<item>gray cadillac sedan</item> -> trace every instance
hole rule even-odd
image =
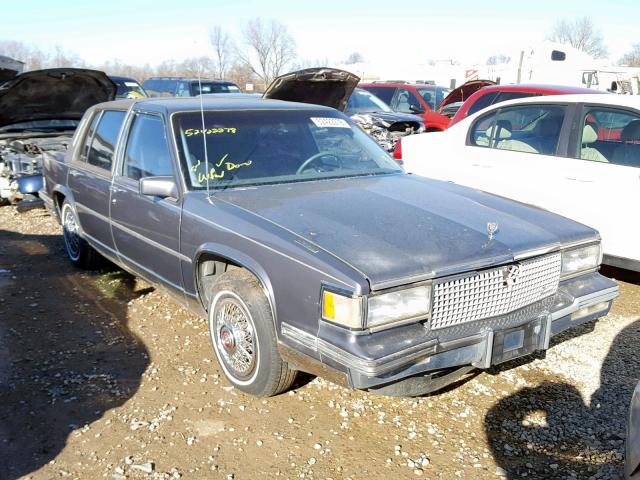
[[[253,395],[273,395],[290,388],[298,371],[307,371],[348,387],[392,395],[421,395],[445,386],[473,368],[484,368],[549,347],[551,336],[573,326],[606,315],[619,290],[616,284],[598,273],[601,256],[600,238],[595,230],[546,211],[472,189],[406,174],[376,143],[339,111],[318,105],[236,98],[155,99],[109,102],[87,110],[66,157],[46,159],[44,202],[62,221],[65,245],[70,260],[81,267],[93,267],[99,254],[171,293],[177,301],[207,317],[214,351],[229,383]]]

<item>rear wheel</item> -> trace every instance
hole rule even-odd
[[[211,287],[209,311],[209,326],[213,347],[219,363],[229,382],[242,391],[256,396],[272,396],[287,390],[294,382],[297,372],[289,368],[288,364],[282,360],[278,351],[273,317],[269,303],[256,278],[244,269],[232,269],[221,275],[217,282]]]
[[[100,255],[80,236],[80,226],[75,211],[68,201],[64,201],[61,211],[61,217],[63,229],[63,237],[66,251],[69,258],[73,264],[81,268],[88,269],[94,269],[100,266]]]

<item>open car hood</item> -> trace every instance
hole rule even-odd
[[[0,87],[0,128],[16,123],[52,119],[60,119],[79,120],[88,108],[98,103],[114,100],[116,92],[116,85],[107,77],[104,72],[86,69],[64,68],[56,68],[26,72],[15,77]]]
[[[437,107],[438,111],[448,104],[466,101],[473,93],[482,88],[487,86],[496,85],[496,82],[489,80],[472,80],[452,90]]]
[[[316,104],[331,107],[344,112],[350,96],[360,80],[358,76],[343,70],[321,67],[323,68],[311,68],[288,73],[277,78],[269,85],[262,98]]]

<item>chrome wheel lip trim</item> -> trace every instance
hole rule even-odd
[[[226,376],[234,383],[241,386],[251,385],[257,377],[260,367],[259,346],[259,341],[256,334],[255,323],[244,301],[235,293],[229,290],[224,290],[217,293],[211,302],[211,306],[209,312],[209,326],[210,334],[215,353],[219,363]],[[251,336],[253,343],[253,350],[251,366],[245,376],[233,369],[233,365],[228,363],[226,357],[224,348],[220,342],[219,344],[221,327],[225,326],[229,329],[229,325],[224,323],[219,326],[215,314],[218,309],[218,303],[226,297],[232,299],[232,301],[240,310],[244,315],[251,330]],[[238,339],[237,332],[233,329],[234,342],[238,345]]]

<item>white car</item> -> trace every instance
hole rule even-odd
[[[604,252],[604,263],[640,272],[640,129],[640,97],[623,95],[596,94],[535,97],[504,102],[476,113],[443,132],[429,133],[403,138],[393,157],[402,160],[408,172],[469,186],[538,206],[577,220],[600,231]]]

